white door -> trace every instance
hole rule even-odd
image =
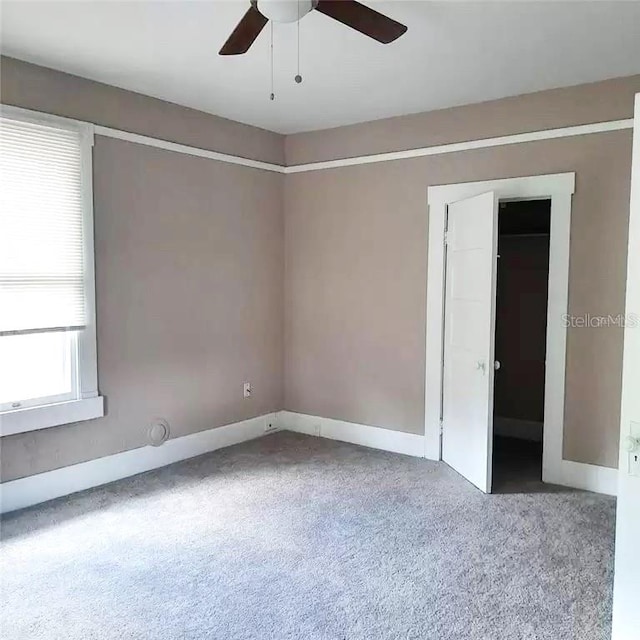
[[[634,640],[639,637],[640,629],[640,396],[640,330],[636,320],[640,317],[640,207],[640,93],[635,100],[635,118],[633,142],[633,156],[626,298],[626,315],[628,324],[624,332],[624,343],[621,424],[621,441],[622,449],[619,461],[613,606],[612,640]]]
[[[442,460],[487,494],[491,491],[495,314],[496,294],[497,227],[498,202],[494,193],[489,192],[448,205],[447,225],[444,351],[442,414],[443,419]]]

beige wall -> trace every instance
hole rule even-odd
[[[13,479],[143,445],[148,421],[159,415],[170,420],[176,436],[282,408],[421,434],[424,420],[425,319],[427,247],[426,189],[429,185],[566,171],[577,172],[572,233],[570,309],[573,314],[619,314],[623,306],[628,210],[631,132],[624,131],[284,176],[98,137],[94,150],[99,387],[107,399],[108,415],[103,419],[2,438],[3,480]],[[287,161],[294,163],[631,116],[632,92],[640,88],[640,77],[587,86],[318,133],[293,135],[286,139]],[[284,144],[281,136],[89,81],[3,58],[1,96],[4,103],[73,117],[178,142],[272,162],[283,162]],[[565,457],[574,460],[616,466],[622,334],[614,329],[571,329],[568,340]],[[249,403],[240,397],[244,380],[254,383],[254,396]]]
[[[371,122],[287,136],[285,143],[287,164],[292,165],[449,143],[611,120],[633,118],[634,95],[640,88],[640,75],[571,87],[551,90],[447,109],[379,120]]]
[[[126,131],[205,149],[278,164],[284,164],[284,136],[136,93],[3,56],[0,59],[0,99],[2,103],[89,122]]]
[[[283,329],[283,216],[282,203],[283,175],[218,162],[97,136],[94,151],[94,189],[98,365],[99,387],[107,402],[106,418],[1,438],[2,481],[6,481],[145,445],[147,428],[155,417],[165,417],[170,423],[175,437],[278,410],[282,407]],[[38,94],[30,71],[18,95]],[[243,381],[252,381],[254,397],[244,401],[242,391]]]
[[[285,184],[285,409],[415,433],[424,432],[425,320],[427,247],[426,190],[431,185],[571,171],[577,174],[573,211],[570,274],[570,313],[615,314],[623,311],[628,218],[631,134],[630,130],[436,156],[288,175]],[[616,467],[619,421],[622,333],[618,328],[569,330],[566,393],[565,458]]]

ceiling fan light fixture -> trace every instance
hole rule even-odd
[[[296,22],[312,10],[318,1],[310,0],[256,0],[256,7],[261,14],[270,20],[279,23],[287,23]]]
[[[356,0],[250,0],[250,6],[219,52],[220,55],[237,55],[246,53],[259,35],[267,23],[297,23],[303,17],[314,10],[366,36],[384,44],[388,44],[396,40],[408,30],[406,26]]]

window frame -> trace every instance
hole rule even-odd
[[[0,411],[0,436],[11,435],[104,416],[104,401],[98,390],[95,291],[94,215],[93,208],[93,160],[94,126],[88,123],[2,104],[0,108],[0,115],[9,118],[79,132],[81,141],[81,166],[83,229],[84,281],[85,296],[86,328],[77,332],[76,349],[77,364],[76,368],[77,398],[56,402],[54,398],[31,399],[18,408]]]

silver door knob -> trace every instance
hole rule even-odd
[[[626,451],[630,453],[634,453],[635,451],[640,450],[640,439],[632,436],[627,436],[623,442],[623,447]]]
[[[494,362],[494,370],[498,371],[501,367],[501,365],[500,361],[496,360]]]

